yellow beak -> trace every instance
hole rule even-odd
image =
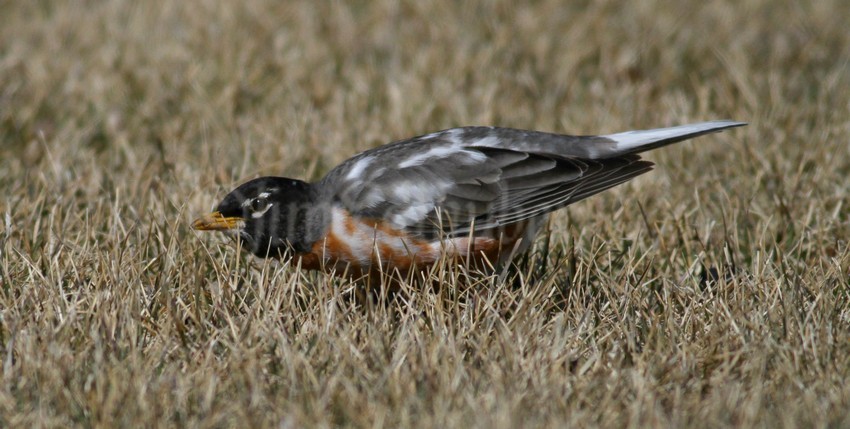
[[[193,221],[192,228],[196,230],[205,231],[228,230],[236,228],[239,222],[243,219],[239,217],[225,217],[219,212],[217,211],[201,217]]]

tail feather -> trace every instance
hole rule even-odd
[[[615,146],[612,151],[611,155],[616,156],[639,153],[703,135],[720,131],[731,128],[747,125],[747,123],[727,120],[712,121],[672,127],[647,130],[630,131],[601,136],[614,142]]]

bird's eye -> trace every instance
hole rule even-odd
[[[255,213],[259,213],[263,212],[268,208],[269,204],[266,198],[258,198],[251,199],[250,206],[251,211]]]

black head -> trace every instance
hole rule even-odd
[[[316,196],[312,185],[302,181],[279,177],[262,177],[242,184],[226,196],[217,207],[215,212],[194,221],[192,227],[197,230],[218,230],[230,232],[241,242],[242,247],[260,257],[281,256],[288,250],[299,252],[309,250],[312,243],[308,241],[315,227]]]

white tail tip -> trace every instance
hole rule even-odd
[[[645,146],[649,149],[671,143],[730,128],[746,125],[746,122],[739,122],[728,120],[711,121],[665,128],[646,130],[630,131],[601,136],[614,141],[616,145],[615,151],[620,153],[641,151],[639,150]]]

